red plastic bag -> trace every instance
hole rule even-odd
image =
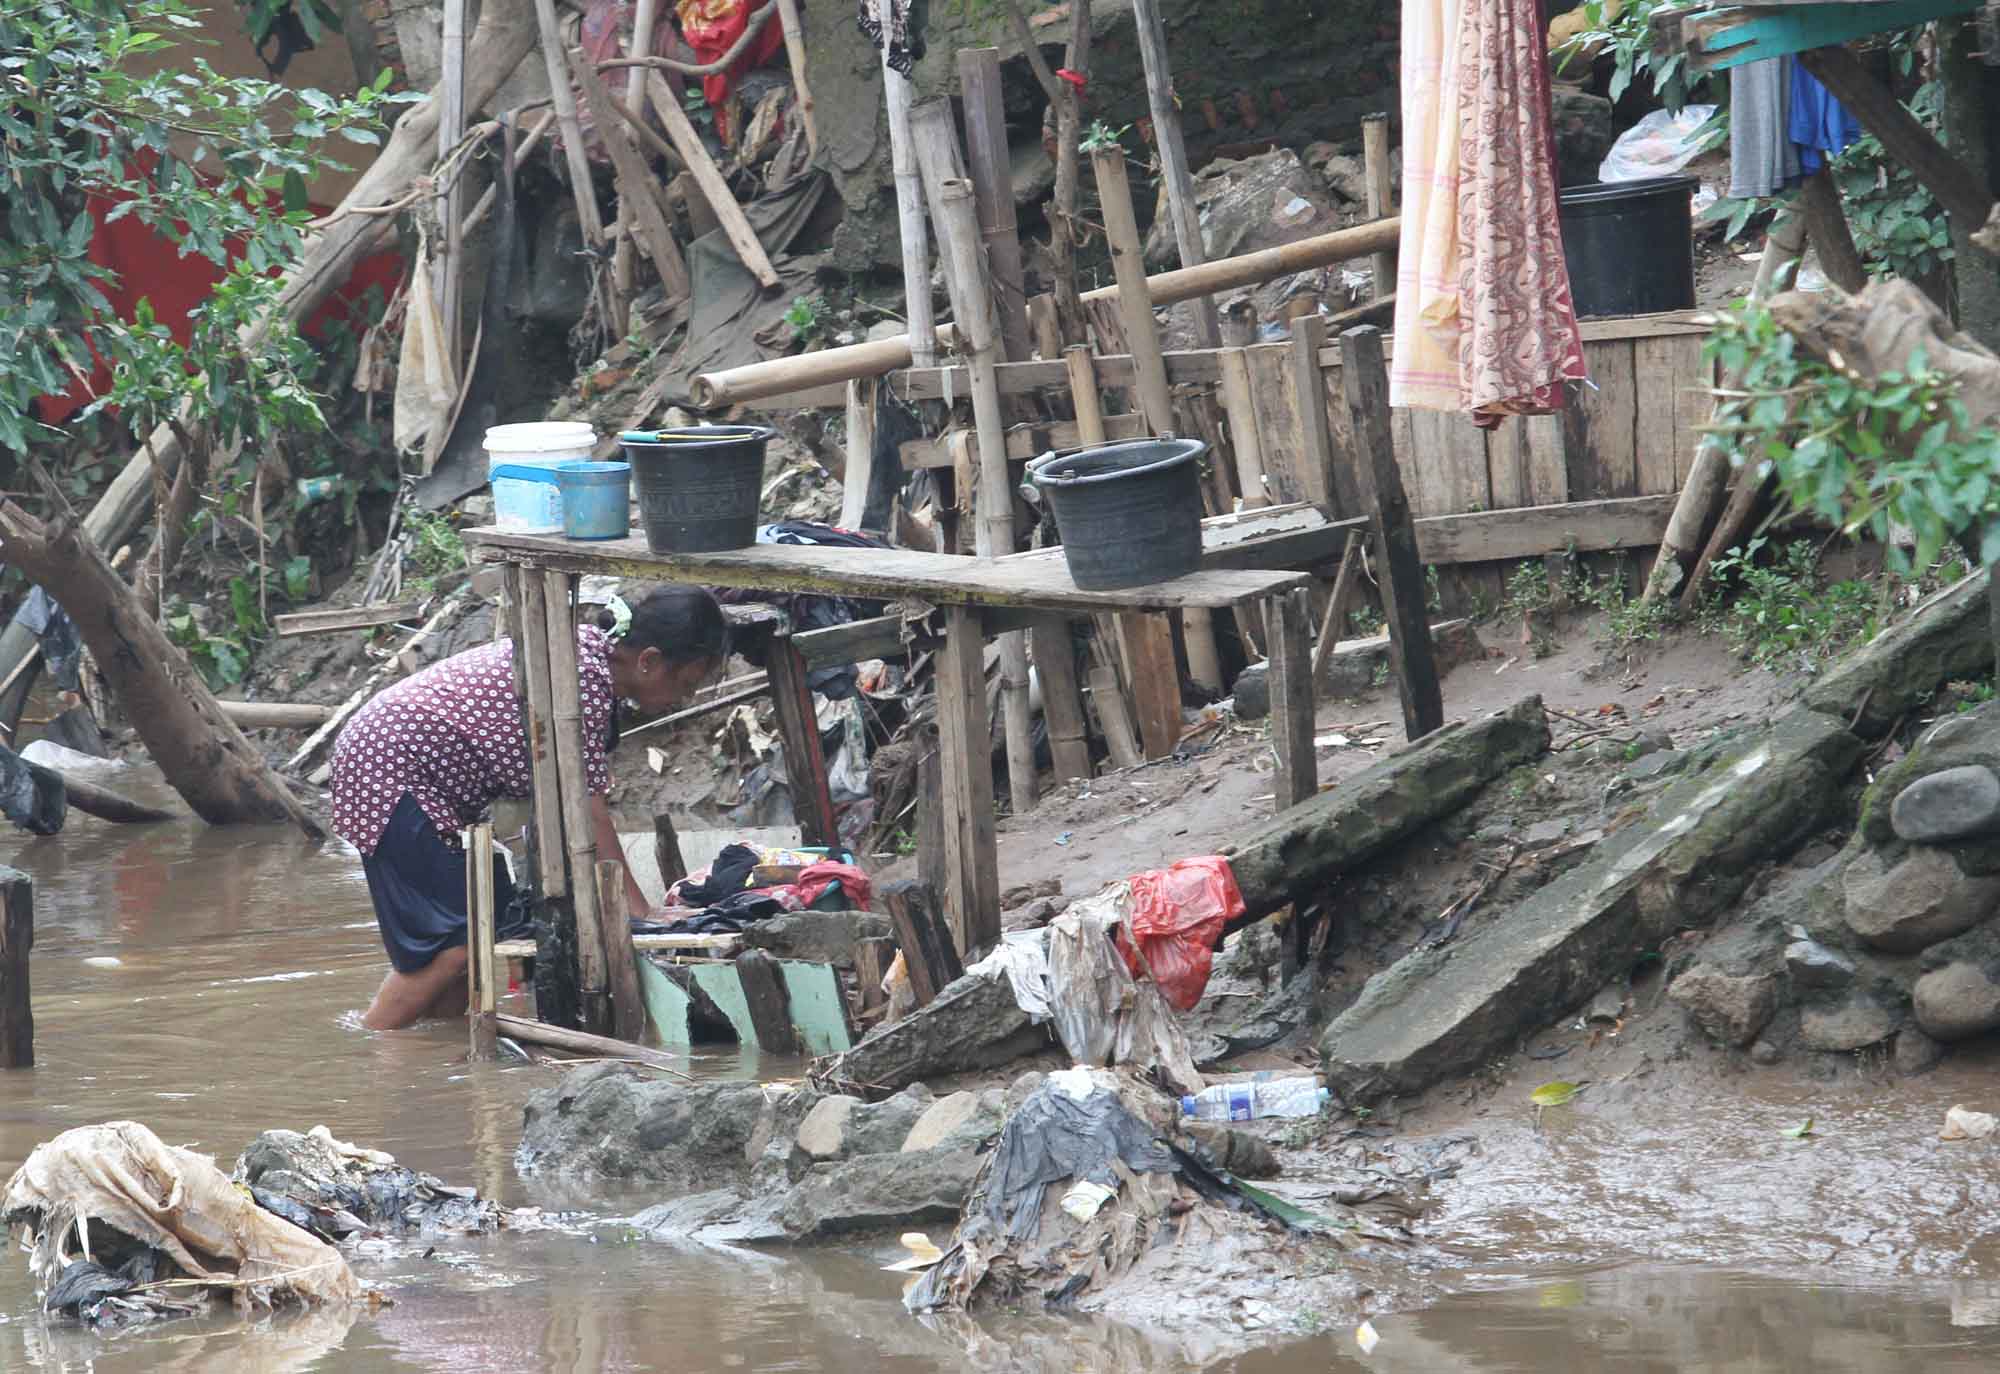
[[[1127,923],[1118,930],[1117,944],[1134,976],[1150,974],[1169,1004],[1179,1011],[1189,1011],[1199,1002],[1211,973],[1213,948],[1228,921],[1241,915],[1246,908],[1227,859],[1213,855],[1179,860],[1165,869],[1139,874],[1130,879],[1130,905]]]
[[[679,0],[677,7],[683,37],[701,65],[721,59],[744,33],[752,10],[758,8],[748,0]],[[783,31],[776,19],[767,19],[747,51],[724,72],[703,77],[704,98],[711,107],[721,107],[735,79],[764,64],[783,46]],[[724,134],[725,147],[733,142],[733,131],[717,131]]]
[[[823,860],[804,868],[797,879],[796,889],[803,905],[809,907],[837,881],[839,885],[850,910],[867,910],[871,903],[872,886],[867,875],[856,866]]]

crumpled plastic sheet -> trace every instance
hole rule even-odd
[[[1004,932],[999,946],[965,972],[994,980],[1005,977],[1011,985],[1016,1004],[1037,1021],[1048,1019],[1052,1012],[1049,989],[1049,967],[1047,953],[1048,932],[1045,927],[1029,930]]]
[[[186,1287],[169,1290],[179,1302],[207,1292],[227,1295],[239,1311],[248,1312],[290,1303],[309,1305],[357,1300],[364,1291],[337,1249],[262,1209],[206,1156],[165,1144],[145,1125],[124,1121],[72,1129],[37,1147],[10,1179],[0,1200],[0,1222],[30,1230],[29,1269],[45,1293],[56,1288],[73,1262],[121,1249],[118,1238],[158,1252],[182,1276],[214,1285],[212,1289]]]
[[[1136,981],[1114,942],[1114,934],[1125,925],[1130,899],[1130,885],[1120,882],[1075,903],[1049,926],[1047,951],[1050,1014],[1057,1036],[1076,1063],[1095,1066],[1117,1064],[1155,1071],[1176,1093],[1199,1093],[1203,1084],[1182,1026],[1154,981]]]
[[[1020,1240],[1034,1240],[1039,1235],[1046,1192],[1051,1186],[1084,1179],[1116,1190],[1120,1183],[1114,1160],[1133,1173],[1164,1173],[1177,1168],[1173,1154],[1157,1140],[1154,1128],[1128,1111],[1114,1088],[1096,1083],[1080,1098],[1058,1081],[1045,1081],[1007,1122],[996,1145],[983,1199],[983,1212]]]
[[[65,784],[59,774],[26,759],[0,744],[0,814],[20,828],[37,835],[52,835],[62,831],[66,818],[67,802]]]

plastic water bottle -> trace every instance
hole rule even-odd
[[[1212,1121],[1244,1121],[1258,1118],[1315,1116],[1331,1094],[1311,1075],[1277,1078],[1260,1074],[1255,1080],[1213,1084],[1196,1095],[1185,1095],[1180,1099],[1183,1118]]]

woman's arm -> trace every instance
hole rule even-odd
[[[640,915],[648,913],[651,908],[624,858],[606,796],[601,794],[593,794],[590,799],[592,826],[598,860],[603,861],[615,857],[623,868],[629,914]]]

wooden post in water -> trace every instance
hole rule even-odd
[[[550,721],[558,785],[562,839],[567,858],[571,904],[574,911],[579,998],[584,1030],[605,1035],[610,1023],[604,941],[593,873],[597,856],[583,755],[583,730],[571,575],[553,569],[542,573],[546,616]]]
[[[34,938],[33,883],[28,875],[10,867],[0,867],[0,900],[4,900],[4,910],[0,912],[0,1068],[30,1068],[34,1063],[29,958]]]
[[[625,884],[626,870],[622,861],[598,860],[594,870],[606,970],[606,987],[611,1003],[612,1034],[621,1040],[640,1041],[649,1025],[637,964],[638,954],[633,943]]]
[[[837,820],[829,788],[820,736],[803,658],[787,633],[773,635],[767,655],[767,671],[795,809],[804,845],[816,847],[839,844]]]
[[[474,1062],[492,1061],[496,1056],[497,1012],[493,862],[493,834],[491,822],[480,822],[465,833],[468,933],[468,1015],[470,1036],[469,1057]]]

